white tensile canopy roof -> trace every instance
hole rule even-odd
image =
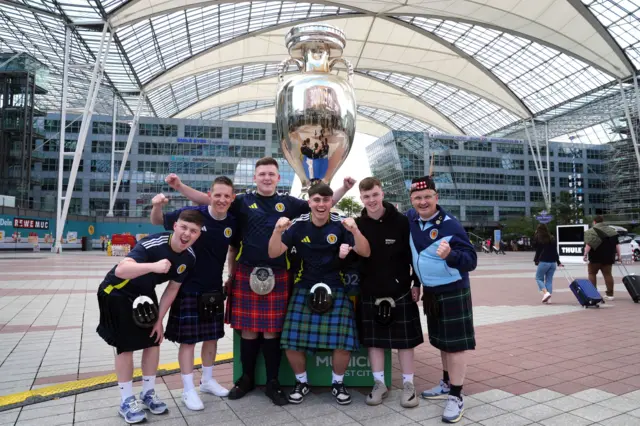
[[[109,21],[114,37],[96,113],[111,114],[113,92],[118,96],[121,115],[133,114],[141,89],[147,94],[143,114],[161,117],[187,117],[229,119],[247,118],[273,121],[273,100],[275,96],[277,64],[288,56],[283,37],[293,25],[311,21],[322,22],[342,28],[348,41],[343,55],[354,65],[359,114],[358,130],[377,135],[388,129],[408,129],[484,136],[515,122],[541,114],[579,96],[635,74],[640,61],[640,0],[539,0],[351,1],[306,3],[273,1],[251,2],[196,0],[72,0],[62,3],[52,0],[1,0],[0,5],[0,52],[27,52],[49,67],[49,94],[37,97],[39,109],[59,111],[65,24],[74,24],[72,38],[72,63],[78,65],[92,63],[98,50],[101,22]],[[83,107],[91,69],[73,67],[70,71],[70,107]]]

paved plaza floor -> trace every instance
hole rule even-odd
[[[640,305],[632,302],[621,282],[621,273],[616,271],[616,299],[599,309],[581,309],[568,289],[568,283],[560,272],[556,273],[553,296],[549,305],[541,305],[534,277],[533,253],[509,253],[505,256],[479,254],[479,265],[471,278],[477,348],[471,355],[464,389],[466,414],[460,425],[614,425],[640,425]],[[0,253],[0,424],[77,425],[123,425],[123,420],[115,413],[119,398],[117,387],[111,387],[9,409],[8,403],[28,391],[72,387],[81,380],[102,377],[113,372],[113,351],[94,332],[98,323],[97,288],[104,275],[120,258],[107,256],[100,252],[68,252],[60,256],[42,253]],[[169,415],[149,416],[148,423],[163,425],[357,425],[441,424],[442,404],[421,400],[419,408],[403,409],[399,404],[400,370],[394,357],[393,368],[394,391],[382,406],[369,407],[363,402],[369,389],[352,389],[353,404],[339,407],[326,389],[317,389],[299,406],[276,407],[258,390],[237,402],[204,394],[205,411],[189,412],[180,400],[182,384],[178,373],[158,377],[156,389],[170,407]],[[442,375],[439,353],[426,343],[417,349],[415,383],[418,390],[433,386]],[[176,367],[177,345],[164,341],[161,351],[161,364]],[[225,386],[232,387],[232,363],[214,366],[214,376]],[[230,358],[232,350],[231,332],[219,343],[220,358]],[[568,266],[575,277],[586,277],[586,266]],[[640,274],[639,264],[628,269]],[[600,291],[604,284],[600,276]]]

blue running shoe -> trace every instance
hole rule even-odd
[[[456,423],[462,419],[464,411],[464,404],[462,398],[457,397],[449,394],[442,417],[442,421],[445,423]]]
[[[135,399],[135,395],[127,398],[124,402],[122,402],[118,412],[124,419],[126,423],[130,424],[134,424],[142,422],[146,420],[146,414],[143,409],[139,402]]]
[[[145,395],[140,394],[140,399],[142,404],[144,408],[148,409],[152,414],[158,415],[163,414],[168,411],[168,407],[166,403],[162,402],[158,397],[154,389],[148,391]]]
[[[421,396],[426,399],[447,399],[450,391],[450,388],[448,384],[441,380],[440,381],[439,385],[435,386],[434,388],[426,390],[421,393]]]

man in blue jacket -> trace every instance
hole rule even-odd
[[[419,278],[424,290],[423,300],[425,313],[427,317],[429,341],[432,345],[440,350],[443,367],[443,378],[438,386],[423,392],[422,396],[427,399],[448,399],[441,420],[446,423],[456,423],[463,417],[464,405],[461,392],[467,365],[467,356],[466,351],[475,349],[475,336],[473,323],[469,273],[477,267],[477,255],[462,225],[438,205],[438,195],[434,181],[429,176],[412,180],[410,195],[413,208],[407,212],[411,235],[410,242],[412,253],[414,271]]]

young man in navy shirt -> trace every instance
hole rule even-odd
[[[157,397],[154,388],[159,358],[159,346],[163,339],[163,319],[174,300],[181,284],[197,261],[191,246],[199,237],[202,224],[201,215],[195,212],[186,211],[181,213],[171,232],[154,234],[141,239],[123,260],[108,273],[99,287],[98,296],[100,319],[97,332],[108,344],[116,348],[115,368],[121,396],[120,414],[128,424],[143,422],[146,418],[144,407],[154,414],[163,414],[168,406]],[[133,394],[132,384],[133,372],[133,351],[142,350],[143,388],[140,396],[142,407]],[[150,305],[158,306],[155,286],[168,281],[155,316]],[[139,302],[145,300],[149,302],[140,306]]]
[[[333,350],[332,363],[333,367],[332,392],[338,404],[345,405],[352,401],[343,383],[344,375],[350,359],[351,352],[358,350],[358,344],[353,305],[346,292],[342,276],[342,263],[339,259],[345,259],[351,249],[364,258],[370,255],[369,245],[352,218],[343,220],[331,213],[333,190],[323,182],[310,187],[308,204],[312,213],[302,215],[292,222],[286,216],[278,220],[269,242],[269,256],[276,259],[295,244],[301,264],[295,278],[293,294],[288,307],[281,340],[282,347],[296,376],[296,385],[287,399],[292,403],[301,403],[310,390],[306,372],[306,353],[313,353],[318,350]],[[322,283],[331,290],[332,306],[324,312],[314,311],[310,305],[314,289],[322,286],[317,283]]]
[[[237,219],[240,242],[239,250],[230,246],[228,259],[229,277],[225,283],[230,299],[228,317],[232,328],[241,331],[240,352],[243,374],[229,394],[229,399],[240,399],[254,388],[255,365],[261,346],[265,361],[267,379],[266,394],[277,405],[287,404],[287,399],[280,386],[278,379],[281,356],[279,334],[282,330],[289,297],[289,284],[286,259],[284,255],[274,259],[269,258],[267,247],[272,230],[280,217],[294,218],[310,211],[306,201],[287,195],[277,193],[276,188],[280,178],[278,162],[270,157],[264,157],[256,162],[254,179],[258,190],[237,195],[229,211]],[[175,174],[170,174],[165,180],[170,186],[192,201],[201,204],[208,204],[207,195],[183,184]],[[251,276],[256,277],[257,271],[266,269],[275,282],[273,289],[267,294],[258,294],[251,289]],[[333,203],[337,202],[356,182],[350,178],[345,178],[343,186],[334,194]],[[263,340],[258,339],[259,334],[263,335]]]
[[[197,212],[203,220],[200,237],[193,247],[198,260],[195,269],[190,273],[181,287],[177,297],[170,310],[166,333],[166,339],[180,344],[178,356],[184,388],[182,398],[185,405],[192,410],[203,410],[204,406],[194,386],[193,375],[195,345],[201,341],[202,377],[199,391],[223,397],[228,395],[229,391],[220,385],[213,377],[213,367],[217,351],[217,341],[224,336],[224,323],[222,281],[224,265],[230,242],[236,231],[235,219],[227,213],[234,198],[233,183],[228,177],[220,176],[215,179],[209,193],[210,201],[208,205],[185,207],[163,215],[161,207],[169,201],[163,194],[156,195],[152,201],[151,222],[156,225],[163,224],[166,229],[170,229],[183,211]],[[210,312],[203,306],[212,296],[216,302],[215,309]]]
[[[428,175],[424,177],[413,179],[410,189],[410,196],[413,207],[407,213],[411,235],[410,242],[413,260],[413,269],[423,286],[424,294],[424,311],[427,317],[429,341],[432,345],[440,350],[443,367],[443,378],[438,386],[423,392],[422,396],[427,399],[448,399],[441,419],[446,423],[456,423],[463,417],[464,405],[461,392],[467,365],[467,351],[475,349],[475,343],[469,275],[477,266],[477,256],[475,250],[461,224],[438,205],[438,196],[435,183]]]

